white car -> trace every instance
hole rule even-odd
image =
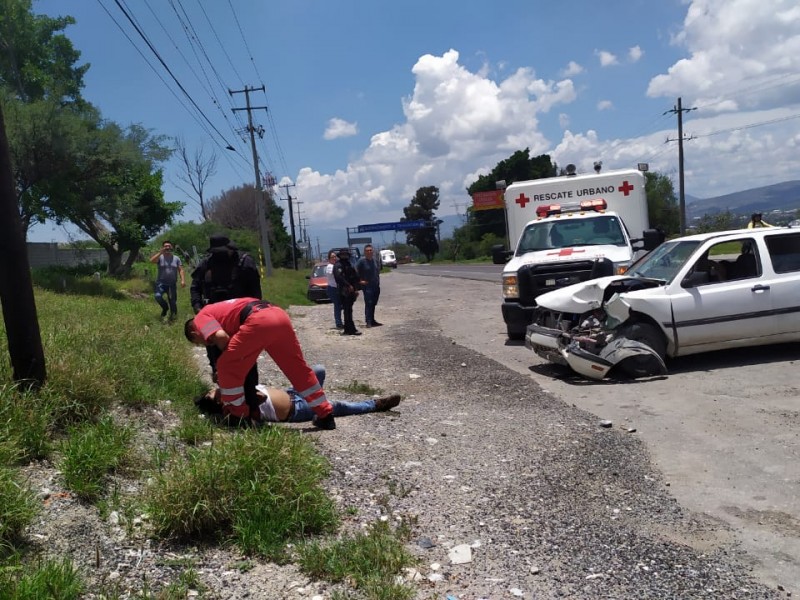
[[[397,268],[397,260],[394,251],[390,250],[380,250],[381,265],[393,268]]]
[[[615,367],[628,376],[649,376],[666,373],[665,359],[719,349],[800,341],[800,230],[789,228],[770,227],[693,235],[668,241],[638,261],[622,276],[609,276],[577,284],[544,294],[537,298],[538,310],[526,334],[526,345],[540,356],[594,379],[602,379]]]

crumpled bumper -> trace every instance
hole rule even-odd
[[[634,372],[639,376],[653,376],[667,374],[667,369],[663,359],[652,348],[640,342],[621,337],[612,340],[599,349],[586,347],[588,338],[579,336],[556,329],[534,324],[529,326],[526,333],[525,344],[539,356],[553,363],[569,367],[574,371],[588,378],[600,380],[606,377],[612,368],[627,360],[635,364],[635,368],[626,369],[629,373]]]

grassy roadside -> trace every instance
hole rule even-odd
[[[198,415],[190,399],[204,389],[190,346],[182,336],[182,318],[172,324],[162,322],[150,291],[149,265],[136,265],[142,277],[122,282],[85,272],[52,269],[35,273],[37,309],[49,380],[37,393],[22,393],[13,386],[8,359],[0,362],[0,598],[78,598],[89,592],[117,598],[106,589],[91,589],[82,567],[70,558],[39,555],[26,537],[27,529],[42,511],[41,502],[22,475],[22,469],[43,458],[60,470],[59,484],[76,501],[97,505],[102,514],[117,510],[124,521],[138,507],[150,514],[146,535],[155,539],[234,544],[254,559],[295,562],[313,577],[348,584],[347,598],[412,598],[413,590],[395,582],[395,576],[412,561],[401,545],[404,533],[377,526],[367,534],[333,540],[339,523],[336,507],[321,487],[329,466],[308,439],[293,429],[278,427],[244,430],[219,429]],[[307,304],[305,271],[277,270],[263,285],[265,298],[281,306]],[[141,452],[142,419],[129,417],[155,408],[173,414],[179,425],[161,434],[170,441],[151,452]],[[185,598],[188,588],[198,589],[196,574],[189,568],[165,590],[142,589],[135,592],[139,598]],[[310,564],[305,558],[307,545],[331,558],[323,564]],[[179,316],[191,315],[188,289],[179,290]],[[137,480],[141,492],[125,495],[118,481]],[[8,357],[7,339],[0,334],[0,356]],[[347,543],[347,553],[336,550]]]

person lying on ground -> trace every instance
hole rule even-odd
[[[256,389],[261,402],[258,413],[252,412],[250,416],[257,415],[254,420],[264,422],[290,422],[295,423],[312,421],[314,414],[306,400],[293,388],[279,389],[257,384]],[[399,405],[402,396],[395,394],[387,396],[355,402],[331,400],[334,417],[339,417],[387,411]],[[212,415],[223,415],[219,388],[210,390],[206,394],[195,399],[195,403],[200,411]],[[326,373],[323,365],[315,365],[313,369],[321,385],[323,385]]]
[[[224,413],[236,419],[258,418],[258,406],[260,402],[256,395],[254,381],[249,383],[246,377],[263,350],[267,352],[300,395],[304,397],[314,413],[313,424],[321,429],[332,430],[336,428],[333,409],[326,397],[324,390],[310,366],[306,362],[288,314],[279,307],[269,302],[252,298],[238,298],[206,305],[191,319],[185,323],[184,334],[192,344],[218,347],[221,353],[217,361],[217,379]]]

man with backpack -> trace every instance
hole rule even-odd
[[[191,305],[196,315],[204,306],[226,300],[245,297],[262,299],[262,294],[259,268],[255,261],[249,254],[239,251],[236,245],[224,234],[218,233],[211,236],[206,256],[202,259],[192,273],[192,282],[190,287]],[[258,383],[257,368],[255,364],[245,378],[245,386],[248,404],[258,402],[255,393],[255,387]],[[212,372],[212,381],[217,382],[216,363],[222,351],[213,345],[207,347],[207,353]]]

